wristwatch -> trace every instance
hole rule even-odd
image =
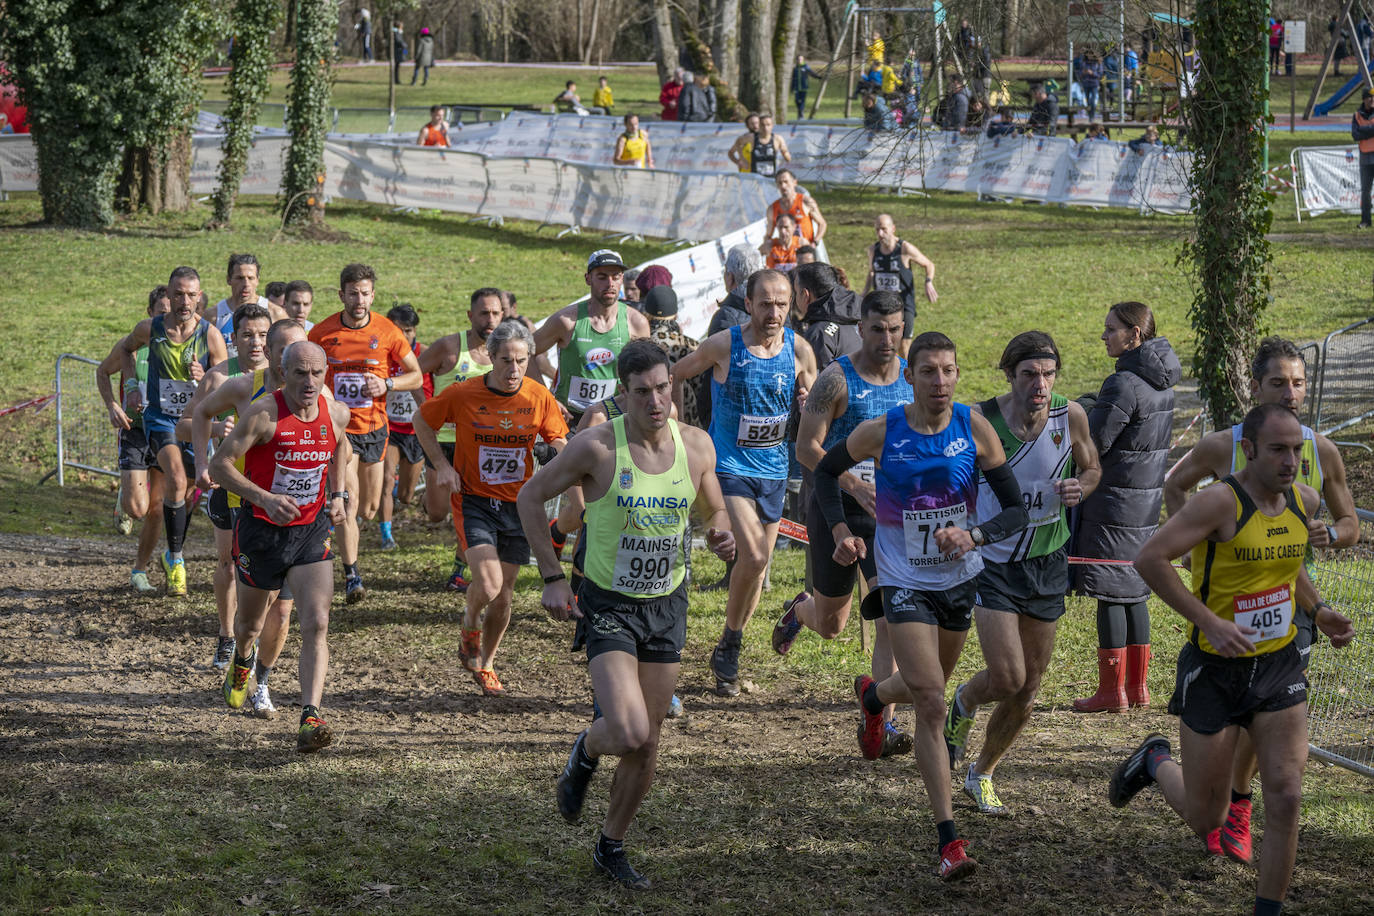
[[[388,392],[394,390],[394,378],[390,377],[385,379],[385,386]]]
[[[969,530],[969,534],[975,547],[981,547],[985,542],[985,537],[981,527],[975,526]]]
[[[333,499],[342,499],[347,505],[350,501],[350,495],[348,491],[344,490],[345,491],[334,491],[329,494],[329,498],[332,502]]]

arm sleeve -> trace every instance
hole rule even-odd
[[[845,521],[845,514],[838,477],[858,463],[850,454],[847,447],[847,441],[841,441],[831,448],[816,466],[813,482],[817,501],[827,524],[832,527]]]
[[[1005,462],[997,467],[984,471],[983,475],[997,498],[1002,511],[991,519],[979,525],[986,543],[993,543],[1004,539],[1024,529],[1029,521],[1028,514],[1022,500],[1020,488],[1011,470]]]

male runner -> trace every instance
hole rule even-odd
[[[233,315],[232,332],[236,355],[210,369],[201,379],[177,427],[177,439],[192,442],[196,485],[209,493],[208,514],[214,529],[217,563],[213,578],[219,629],[213,666],[222,670],[230,663],[233,653],[233,633],[236,604],[236,592],[234,579],[233,530],[239,501],[221,488],[214,487],[208,475],[208,449],[211,436],[224,436],[232,429],[236,412],[224,411],[206,416],[197,431],[195,420],[198,404],[229,379],[242,375],[252,376],[267,368],[267,338],[271,319],[266,309],[252,302],[239,307]],[[212,429],[209,421],[215,418],[219,420]],[[195,435],[198,431],[203,436],[198,440]]]
[[[915,245],[897,238],[894,219],[888,214],[882,212],[875,221],[876,242],[867,248],[870,269],[864,287],[864,292],[874,289],[899,292],[904,302],[903,344],[908,347],[913,334],[916,310],[912,264],[920,267],[924,273],[924,295],[930,303],[938,302],[938,294],[934,286],[935,266]]]
[[[227,282],[230,290],[229,295],[217,303],[210,319],[225,339],[228,355],[231,359],[237,353],[233,340],[233,317],[238,308],[246,304],[255,303],[268,311],[271,321],[285,316],[284,312],[266,298],[258,295],[260,279],[259,264],[254,254],[231,254],[228,261]]]
[[[577,435],[563,454],[537,472],[518,496],[519,516],[545,582],[541,604],[558,620],[584,615],[589,620],[587,650],[593,689],[603,715],[577,737],[557,786],[558,811],[572,824],[579,820],[588,784],[602,756],[619,756],[607,812],[593,856],[594,868],[626,888],[648,889],[652,882],[628,863],[622,840],[653,781],[662,722],[675,689],[686,632],[688,600],[683,567],[691,538],[688,514],[694,504],[708,528],[707,544],[718,557],[729,560],[735,546],[714,473],[715,455],[708,435],[671,419],[671,383],[666,352],[646,340],[626,346],[617,367],[626,414]],[[575,600],[552,545],[545,537],[545,502],[574,485],[585,492],[588,551],[585,577]]]
[[[1018,537],[979,548],[985,565],[978,576],[975,618],[986,667],[954,691],[945,725],[945,739],[952,763],[962,757],[979,705],[996,702],[978,760],[969,768],[962,788],[985,814],[1001,815],[1006,811],[991,782],[994,769],[1029,720],[1041,681],[1052,655],[1058,620],[1065,611],[1064,597],[1068,589],[1068,509],[1080,503],[1097,485],[1102,474],[1085,411],[1078,403],[1052,393],[1061,364],[1058,348],[1048,333],[1028,330],[1009,341],[999,365],[1010,385],[1010,392],[977,404],[975,409],[990,422],[998,435],[1031,521]],[[979,481],[978,520],[988,522],[995,495],[986,479]]]
[[[752,170],[751,161],[752,147],[755,135],[759,129],[760,117],[757,112],[749,112],[746,116],[744,123],[746,129],[744,133],[737,137],[727,152],[727,158],[736,165],[740,172],[748,172]]]
[[[779,161],[790,164],[792,160],[785,138],[774,134],[774,117],[766,112],[759,115],[759,127],[753,135],[750,153],[750,172],[772,178],[778,170]]]
[[[1303,425],[1303,450],[1297,480],[1320,493],[1335,522],[1328,526],[1312,512],[1307,521],[1309,545],[1331,549],[1353,546],[1359,538],[1359,524],[1354,502],[1345,481],[1345,469],[1338,448],[1329,439]],[[1300,350],[1291,341],[1278,337],[1262,339],[1251,366],[1250,396],[1258,404],[1280,404],[1300,416],[1306,394],[1306,366]],[[1241,424],[1207,435],[1180,462],[1164,482],[1164,500],[1170,516],[1180,509],[1192,488],[1210,475],[1218,481],[1243,468],[1247,460],[1240,444],[1242,437]],[[1259,766],[1247,731],[1238,734],[1231,801],[1224,827],[1207,835],[1208,850],[1249,863],[1252,845],[1250,832],[1251,784]],[[1126,667],[1132,679],[1126,687],[1131,704],[1149,703],[1144,681],[1149,659],[1149,646],[1129,646],[1127,652],[1137,652],[1137,662]],[[1305,665],[1309,657],[1313,635],[1313,620],[1299,609],[1297,643]]]
[[[517,320],[505,320],[488,336],[487,345],[492,371],[453,385],[423,404],[413,420],[415,433],[441,484],[460,496],[467,563],[472,575],[465,603],[460,658],[486,696],[498,696],[505,691],[493,668],[494,655],[509,623],[514,583],[519,570],[531,556],[516,508],[516,496],[534,469],[534,444],[539,437],[557,450],[567,441],[568,429],[557,403],[546,387],[526,376],[535,341],[526,326]],[[451,422],[458,432],[452,462],[441,451],[433,431]]]
[[[910,401],[910,386],[903,377],[906,363],[898,348],[902,327],[902,301],[896,293],[879,291],[867,294],[861,305],[861,347],[853,354],[840,356],[820,373],[801,413],[796,445],[796,459],[812,471],[829,449],[845,439],[858,425]],[[874,532],[874,466],[869,460],[841,475],[846,524],[866,542],[866,555],[859,565],[835,563],[831,532],[813,495],[808,501],[806,518],[814,596],[804,591],[784,605],[784,613],[773,628],[773,650],[785,656],[804,626],[826,639],[834,639],[844,630],[852,605],[853,588],[861,567],[867,594],[859,606],[864,619],[874,620],[876,635],[872,659],[873,679],[881,681],[896,671],[883,614],[872,541]],[[885,729],[882,757],[908,753],[913,748],[911,737],[894,726],[891,706],[884,709]]]
[[[865,459],[875,460],[876,567],[897,673],[878,683],[865,674],[854,681],[863,723],[859,744],[866,759],[879,757],[884,741],[883,708],[891,703],[911,701],[915,704],[917,762],[936,821],[940,877],[946,880],[962,879],[977,869],[954,825],[947,753],[942,740],[946,685],[967,637],[982,559],[975,548],[1014,535],[1026,526],[1027,514],[995,429],[983,416],[952,400],[959,373],[954,342],[938,331],[919,334],[909,351],[906,377],[913,387],[914,401],[860,424],[849,437],[828,451],[815,470],[816,497],[835,543],[834,561],[851,565],[866,553],[866,545],[846,524],[838,477]],[[1003,511],[985,523],[965,528],[976,507],[978,469],[984,473]]]
[[[244,416],[251,404],[281,388],[283,353],[290,344],[306,341],[306,332],[293,320],[288,318],[272,323],[267,335],[267,367],[226,379],[192,406],[191,437],[196,459],[196,482],[208,490],[214,485],[209,472],[208,444],[214,419],[230,411],[235,419]],[[250,699],[253,714],[260,718],[275,718],[276,709],[271,700],[269,685],[270,674],[285,644],[294,600],[289,588],[284,585],[271,605],[258,641],[254,674],[256,688]],[[229,501],[236,520],[240,503],[238,495],[229,492]],[[235,645],[231,629],[227,642],[231,661]],[[216,667],[225,668],[230,663],[219,664],[217,649]],[[325,400],[333,400],[326,389]],[[241,460],[237,466],[243,471]]]
[[[815,245],[823,238],[827,230],[827,223],[813,197],[807,192],[800,190],[794,173],[788,168],[778,170],[775,180],[781,197],[770,205],[766,215],[767,221],[764,237],[769,239],[773,235],[777,219],[784,212],[790,213],[797,223],[799,235],[806,244]]]
[[[162,514],[148,511],[153,502],[162,502],[163,482],[155,453],[149,448],[140,410],[118,403],[110,384],[110,376],[120,371],[126,354],[117,343],[97,369],[97,387],[106,406],[112,425],[118,432],[118,465],[120,472],[120,509],[128,518],[142,520],[134,564],[130,576],[131,587],[140,595],[151,595],[157,590],[148,580],[147,571],[162,528]],[[122,378],[123,401],[136,391],[144,404],[147,400],[146,392],[148,349],[145,345],[134,354],[134,374]],[[149,293],[147,314],[150,318],[163,315],[171,310],[166,285],[159,285]]]
[[[323,348],[305,341],[290,345],[283,357],[283,387],[249,408],[211,460],[211,478],[244,500],[235,533],[239,586],[235,636],[237,647],[254,646],[247,658],[236,652],[222,689],[227,705],[236,709],[244,704],[272,591],[289,586],[299,607],[302,641],[299,675],[302,709],[296,749],[309,754],[332,743],[333,734],[319,710],[328,662],[328,616],[334,590],[330,525],[341,525],[348,510],[348,491],[328,491],[331,482],[344,479],[351,449],[341,432],[351,418],[348,408],[323,396],[328,362]],[[235,465],[242,458],[244,471]]]
[[[392,526],[396,501],[410,505],[423,468],[424,454],[414,434],[412,420],[418,408],[416,395],[409,391],[392,391],[387,393],[387,414],[389,433],[383,476],[384,490],[395,479],[395,496],[384,491],[381,501],[379,526],[383,550],[396,549]],[[424,347],[416,340],[416,331],[420,318],[410,303],[400,303],[388,311],[387,316],[405,336],[418,360],[422,356]],[[432,397],[434,392],[433,376],[424,374],[420,400]],[[393,372],[399,374],[404,367],[393,365]]]
[[[789,469],[785,427],[794,403],[803,404],[817,374],[814,354],[806,340],[786,326],[792,300],[792,285],[784,273],[761,269],[748,278],[746,292],[750,321],[710,336],[672,368],[674,400],[681,413],[683,384],[710,370],[712,413],[710,432],[717,456],[716,472],[739,547],[729,584],[724,631],[709,660],[719,696],[733,697],[739,694],[739,656],[744,628],[756,608],[777,535]]]
[[[305,331],[309,331],[314,328],[314,323],[308,319],[313,306],[313,287],[305,280],[296,280],[287,284],[284,297],[283,308],[286,317],[297,321]]]
[[[472,292],[468,311],[469,329],[444,336],[433,342],[420,354],[419,363],[422,372],[432,379],[435,391],[447,381],[457,383],[490,372],[491,364],[485,342],[507,314],[501,289],[486,287]],[[437,471],[426,456],[425,482],[425,509],[431,521],[440,521],[452,511],[456,540],[454,562],[448,581],[448,589],[465,593],[468,586],[468,570],[464,562],[465,545],[461,515],[461,498],[439,484]],[[447,425],[434,432],[447,461],[452,463],[455,437],[454,428]],[[452,372],[451,380],[444,379]]]
[[[178,442],[174,430],[206,369],[227,359],[225,344],[220,332],[196,314],[201,298],[200,276],[192,267],[182,266],[173,270],[167,285],[171,308],[167,314],[143,320],[116,346],[124,353],[126,375],[132,375],[132,357],[141,347],[148,346],[147,404],[143,409],[143,423],[149,446],[155,453],[164,478],[163,512],[167,546],[161,560],[168,595],[183,596],[187,593],[185,566],[182,551],[189,516],[185,500],[194,463],[188,443]],[[137,389],[127,397],[135,411],[144,403]]]
[[[391,391],[414,391],[421,388],[422,378],[415,355],[403,334],[385,317],[373,314],[370,308],[375,297],[376,273],[368,264],[349,264],[341,271],[339,296],[344,309],[310,329],[309,340],[323,347],[328,359],[329,384],[336,400],[351,410],[347,431],[353,449],[345,490],[358,496],[341,527],[346,603],[362,600],[367,594],[358,569],[359,517],[370,521],[377,513],[384,487],[382,462],[387,442],[386,394]],[[399,365],[405,370],[396,375],[394,369]]]
[[[1227,813],[1238,730],[1248,730],[1259,759],[1266,804],[1266,837],[1262,848],[1254,913],[1268,916],[1279,913],[1291,879],[1297,849],[1302,773],[1307,757],[1307,682],[1296,638],[1295,609],[1321,603],[1302,564],[1309,540],[1308,513],[1318,506],[1319,495],[1297,479],[1304,450],[1302,427],[1289,407],[1264,403],[1248,411],[1241,425],[1246,466],[1191,499],[1142,546],[1134,565],[1147,585],[1190,624],[1188,638],[1179,655],[1175,691],[1168,710],[1181,718],[1182,765],[1172,758],[1169,740],[1152,733],[1115,771],[1107,795],[1114,806],[1123,807],[1144,787],[1156,782],[1168,803],[1202,839],[1223,826]],[[1318,623],[1337,646],[1354,638],[1353,624],[1333,610]],[[1190,593],[1170,563],[1190,552],[1193,588]]]

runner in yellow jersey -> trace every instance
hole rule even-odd
[[[1319,503],[1316,491],[1297,481],[1304,440],[1300,424],[1289,408],[1269,403],[1253,408],[1241,423],[1246,466],[1193,498],[1143,545],[1134,565],[1148,586],[1189,623],[1188,640],[1180,654],[1170,712],[1180,717],[1182,765],[1172,758],[1169,740],[1153,733],[1116,769],[1108,792],[1111,803],[1120,808],[1147,785],[1157,784],[1168,803],[1202,839],[1225,824],[1237,734],[1247,729],[1258,753],[1266,800],[1265,832],[1254,913],[1277,915],[1291,880],[1297,849],[1302,772],[1307,756],[1307,682],[1296,640],[1296,608],[1320,603],[1302,562],[1308,545],[1308,515]],[[1350,620],[1333,611],[1320,624],[1335,645],[1349,642],[1355,634]],[[1192,591],[1186,588],[1170,561],[1189,552],[1192,559]]]

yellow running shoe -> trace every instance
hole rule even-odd
[[[252,653],[245,663],[241,664],[236,653],[233,662],[228,666],[223,686],[223,693],[226,704],[231,708],[236,709],[241,708],[248,694],[248,680],[254,669],[257,651],[255,646]]]
[[[160,561],[165,575],[166,591],[167,596],[187,596],[187,586],[185,566],[184,560],[172,561],[168,552],[164,551]]]

